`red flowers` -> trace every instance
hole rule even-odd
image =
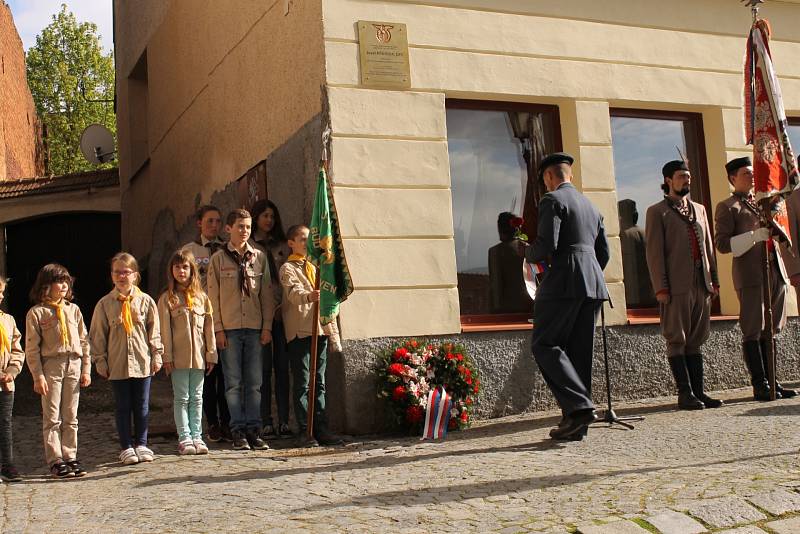
[[[411,424],[417,424],[423,420],[424,414],[424,410],[422,406],[418,405],[412,405],[407,408],[406,413],[406,421]]]
[[[401,385],[400,385],[396,387],[395,387],[392,393],[392,399],[396,401],[399,401],[403,399],[406,395],[407,391],[405,387]]]
[[[512,228],[521,228],[524,224],[524,219],[521,217],[515,217],[510,220],[510,224]]]
[[[398,363],[392,363],[388,368],[388,372],[393,375],[398,376],[402,376],[402,375],[404,371],[404,367],[402,364]]]
[[[407,359],[408,355],[408,351],[406,348],[400,347],[395,350],[393,356],[393,360],[398,361],[402,360]]]
[[[467,423],[469,418],[468,412],[465,410],[463,410],[460,415],[460,419],[461,423]]]

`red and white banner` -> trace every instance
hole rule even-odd
[[[753,145],[753,163],[756,200],[777,196],[772,206],[772,219],[775,226],[789,242],[788,220],[785,203],[782,198],[791,193],[798,185],[799,180],[797,162],[793,153],[788,135],[788,125],[779,84],[772,61],[769,47],[770,27],[766,20],[757,20],[751,29],[748,44],[745,69],[745,126],[747,143]]]

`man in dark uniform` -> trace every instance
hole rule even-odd
[[[571,183],[573,158],[567,153],[553,153],[542,160],[538,170],[548,191],[539,204],[537,237],[525,250],[525,258],[531,263],[545,261],[549,266],[539,287],[534,302],[534,325],[532,337],[532,352],[546,382],[554,394],[564,416],[559,426],[551,430],[550,435],[555,439],[579,440],[585,435],[588,425],[597,419],[591,397],[591,374],[594,334],[597,318],[603,301],[608,300],[608,293],[602,272],[610,257],[602,218],[597,209]]]
[[[648,208],[646,215],[646,252],[651,281],[659,306],[662,334],[666,340],[668,361],[678,390],[678,408],[688,410],[719,407],[723,402],[708,396],[703,391],[703,360],[700,352],[702,345],[709,337],[711,298],[718,293],[719,286],[710,230],[704,207],[688,198],[692,178],[685,161],[675,160],[667,163],[662,167],[664,199]]]

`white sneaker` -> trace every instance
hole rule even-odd
[[[180,441],[178,445],[178,450],[180,455],[194,455],[198,452],[195,446],[193,441],[190,439],[185,439],[187,440]]]
[[[154,459],[154,452],[150,449],[145,446],[141,445],[135,448],[135,452],[140,462],[152,462]]]
[[[135,464],[139,462],[139,458],[136,453],[136,451],[132,448],[128,448],[120,452],[119,459],[123,465],[130,465]]]
[[[201,439],[196,439],[192,442],[196,451],[196,454],[201,455],[208,454],[209,450],[205,442]]]

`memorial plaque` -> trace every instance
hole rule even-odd
[[[385,88],[410,89],[411,83],[407,31],[406,25],[401,23],[366,21],[358,21],[361,85]]]

